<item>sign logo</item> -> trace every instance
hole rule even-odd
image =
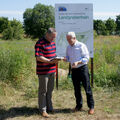
[[[65,7],[61,6],[57,9],[59,9],[59,11],[67,11],[67,9]]]

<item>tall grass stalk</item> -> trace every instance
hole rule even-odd
[[[23,77],[27,75],[31,67],[31,64],[29,59],[26,54],[23,50],[14,50],[10,49],[8,50],[1,50],[0,53],[0,80],[7,83],[11,83],[15,86],[22,82],[23,78]]]

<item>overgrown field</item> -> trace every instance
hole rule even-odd
[[[110,120],[119,120],[120,118],[119,113],[120,115],[120,87],[119,89],[120,83],[120,37],[116,36],[100,36],[94,39],[94,45],[94,89],[93,87],[95,101],[96,103],[95,108],[96,106],[96,112],[94,116],[88,116],[87,111],[88,109],[86,105],[86,99],[84,95],[84,101],[85,111],[76,113],[73,113],[72,108],[76,107],[75,106],[75,99],[73,93],[73,86],[70,78],[67,78],[68,68],[69,64],[62,61],[59,64],[59,68],[64,69],[59,75],[59,91],[54,90],[53,98],[54,106],[56,110],[55,116],[53,114],[51,119],[62,120],[66,119],[67,120],[105,120],[103,119]],[[26,120],[39,119],[43,119],[39,115],[37,107],[37,101],[38,79],[36,75],[36,64],[34,54],[34,49],[35,41],[27,39],[22,41],[17,40],[15,41],[6,41],[0,40],[0,120],[9,119],[21,120],[26,119]],[[89,70],[90,68],[90,61],[89,63]]]

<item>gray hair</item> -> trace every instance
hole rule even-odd
[[[48,35],[49,34],[56,32],[55,28],[49,28],[47,31]]]
[[[72,38],[76,38],[75,32],[69,32],[65,35],[67,36],[71,36]]]

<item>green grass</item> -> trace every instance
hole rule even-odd
[[[26,79],[31,72],[35,70],[31,69],[33,68],[34,65],[35,67],[35,58],[33,57],[34,55],[34,42],[30,41],[0,41],[1,46],[0,47],[0,69],[1,67],[0,72],[0,81],[3,81],[7,83],[11,83],[15,86],[19,85],[24,79]]]
[[[120,67],[119,69],[120,61],[120,37],[116,36],[100,36],[96,38],[94,44],[94,52],[95,50],[94,59],[94,77],[95,75],[94,79],[97,86],[108,87],[112,87],[119,86],[120,84],[120,73],[119,75]]]
[[[59,90],[54,90],[53,95],[53,104],[56,111],[54,115],[51,115],[50,120],[80,120],[78,119],[87,120],[114,120],[112,119],[120,120],[120,94],[119,90],[120,80],[120,37],[116,36],[100,36],[95,38],[94,45],[94,86],[93,90],[95,102],[95,115],[91,116],[87,115],[88,109],[86,102],[86,97],[84,91],[83,92],[84,107],[84,111],[75,113],[71,110],[75,107],[75,101],[73,87],[71,79],[67,79],[68,68],[69,64],[62,61],[59,64],[59,68],[64,69],[63,73],[59,73]],[[36,64],[34,54],[34,49],[35,41],[27,39],[22,41],[6,41],[0,40],[0,119],[3,120],[7,119],[18,120],[32,120],[43,119],[39,114],[37,107],[38,107],[37,101],[38,101],[37,97],[38,91],[38,79],[36,73]],[[89,69],[90,67],[90,61],[89,63]]]
[[[30,39],[26,39],[22,41],[6,41],[0,40],[0,45],[1,43],[0,50],[0,67],[3,69],[0,69],[0,79],[8,82],[13,79],[14,82],[16,78],[19,85],[20,80],[21,82],[23,77],[24,80],[26,76],[26,78],[28,78],[27,73],[31,72],[33,73],[34,71],[34,75],[32,74],[34,77],[35,75],[35,68],[36,66],[34,54],[34,49],[35,41],[29,40]],[[116,87],[120,85],[120,41],[120,37],[116,36],[98,36],[100,37],[96,37],[94,41],[94,76],[95,86],[104,87]],[[69,65],[68,63],[62,61],[60,62],[59,63],[59,68],[61,68],[67,70]],[[61,78],[65,80],[64,81],[63,83],[60,83],[60,85],[64,83],[67,87],[68,86],[68,82],[64,82],[68,80],[63,78]],[[89,69],[90,67],[90,61],[89,63]]]

